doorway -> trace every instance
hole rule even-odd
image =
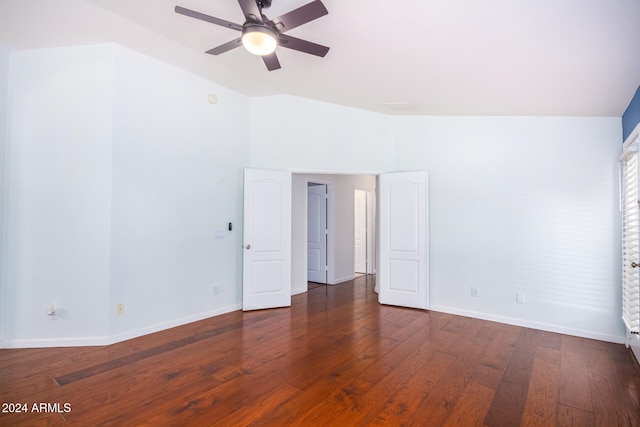
[[[373,193],[369,191],[355,188],[354,191],[354,276],[370,274],[374,274],[373,265],[374,267],[373,256],[373,211],[372,207]]]
[[[309,266],[317,261],[308,256],[309,237],[314,233],[309,230],[308,200],[310,184],[326,185],[327,203],[327,216],[326,285],[334,285],[354,279],[354,189],[369,191],[372,195],[371,206],[375,207],[376,175],[315,173],[293,172],[292,180],[292,294],[302,293],[307,291],[311,283],[308,278]],[[375,254],[375,237],[372,232],[369,236],[372,246],[368,253]],[[375,218],[373,213],[371,223],[375,229]]]

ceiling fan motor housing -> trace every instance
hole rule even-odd
[[[256,2],[259,8],[261,9],[270,7],[272,3],[272,0],[256,0]]]

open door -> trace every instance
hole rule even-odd
[[[245,169],[244,176],[243,287],[243,310],[249,310],[289,306],[291,305],[291,173],[284,171]]]
[[[379,175],[379,261],[378,272],[379,302],[385,304],[424,309],[429,308],[428,275],[428,205],[427,200],[428,182],[427,173],[423,171],[409,172],[388,173]]]
[[[308,185],[307,190],[308,200],[307,209],[307,277],[308,281],[327,284],[327,185],[323,184],[321,185]]]

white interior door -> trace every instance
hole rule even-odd
[[[308,218],[307,225],[307,276],[309,281],[320,283],[327,283],[327,185],[308,185],[307,190],[307,199],[308,205],[307,214]]]
[[[354,273],[367,273],[367,192],[365,191],[356,189],[354,192]]]
[[[291,306],[291,172],[245,169],[244,174],[244,224],[243,237],[244,241],[243,258],[243,310],[251,310],[287,306]]]
[[[378,273],[379,303],[425,309],[429,307],[428,294],[428,205],[427,201],[428,183],[427,173],[423,171],[380,174],[378,183],[379,195],[379,256]]]

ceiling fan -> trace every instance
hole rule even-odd
[[[263,8],[268,8],[273,0],[237,0],[247,21],[241,25],[178,6],[175,7],[175,12],[184,15],[238,31],[242,32],[242,36],[205,52],[209,54],[218,55],[242,45],[251,53],[261,56],[268,70],[272,71],[281,68],[280,64],[275,52],[276,47],[279,46],[322,57],[327,54],[330,48],[315,43],[290,36],[282,33],[297,27],[328,14],[326,7],[320,0],[316,0],[273,19],[269,20],[262,12]]]

